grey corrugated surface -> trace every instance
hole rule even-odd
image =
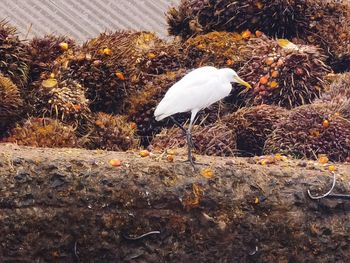
[[[48,33],[65,34],[81,42],[93,37],[106,30],[131,29],[153,31],[164,37],[167,36],[166,27],[165,13],[169,6],[179,5],[180,0],[75,0],[0,0],[1,5],[0,12],[0,21],[4,18],[17,27],[23,39],[28,34],[28,38],[35,36],[41,36]]]

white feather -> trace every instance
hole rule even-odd
[[[233,77],[233,72],[229,78],[226,73],[214,67],[208,67],[199,68],[189,73],[171,87],[167,92],[162,100],[157,107],[154,114],[157,121],[161,120],[176,113],[192,111],[194,110],[198,111],[209,106],[219,100],[229,95],[232,87],[229,80]]]

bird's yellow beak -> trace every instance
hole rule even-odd
[[[249,89],[251,89],[252,88],[250,84],[247,82],[243,80],[238,76],[234,76],[234,82],[238,83],[248,88]]]

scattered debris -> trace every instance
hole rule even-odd
[[[124,234],[123,233],[123,237],[128,240],[139,240],[148,236],[156,234],[160,234],[162,232],[158,231],[151,231],[149,232],[148,232],[144,234],[137,236],[133,237],[135,236],[131,236]]]

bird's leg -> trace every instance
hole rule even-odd
[[[187,130],[172,116],[170,116],[171,119],[175,124],[177,126],[185,133],[183,134],[187,134]]]
[[[170,117],[176,126],[178,126],[185,134],[188,147],[188,160],[194,169],[195,169],[195,164],[194,159],[192,154],[192,150],[194,147],[194,145],[192,137],[191,129],[195,119],[195,117],[198,111],[197,110],[193,110],[195,111],[192,111],[190,122],[188,130],[187,130],[172,116],[170,116]]]
[[[191,130],[192,128],[193,122],[194,124],[196,114],[198,113],[198,110],[193,110],[192,109],[190,122],[188,130],[186,133],[187,142],[188,146],[188,160],[191,164],[194,169],[195,169],[194,162],[192,154],[192,148],[194,148],[194,147]]]
[[[170,117],[175,124],[177,126],[183,131],[186,136],[187,143],[189,143],[189,144],[193,149],[194,145],[193,141],[192,136],[189,130],[187,130],[177,121],[176,120],[173,116],[170,116]],[[187,137],[187,136],[189,136],[189,140]]]
[[[193,156],[192,155],[192,150],[193,146],[192,135],[190,130],[189,129],[186,133],[186,137],[188,146],[188,160],[191,164],[194,169],[195,169]]]
[[[187,130],[172,116],[170,116],[170,117],[175,124],[177,126],[183,131],[186,136],[186,140],[188,145],[188,160],[194,168],[194,163],[192,153],[192,148],[194,147],[192,137],[190,130],[191,126],[191,123],[189,130]]]
[[[194,147],[193,139],[192,134],[190,130],[189,129],[186,133],[186,136],[188,136],[188,141],[187,139],[188,146],[189,144],[192,150]]]

